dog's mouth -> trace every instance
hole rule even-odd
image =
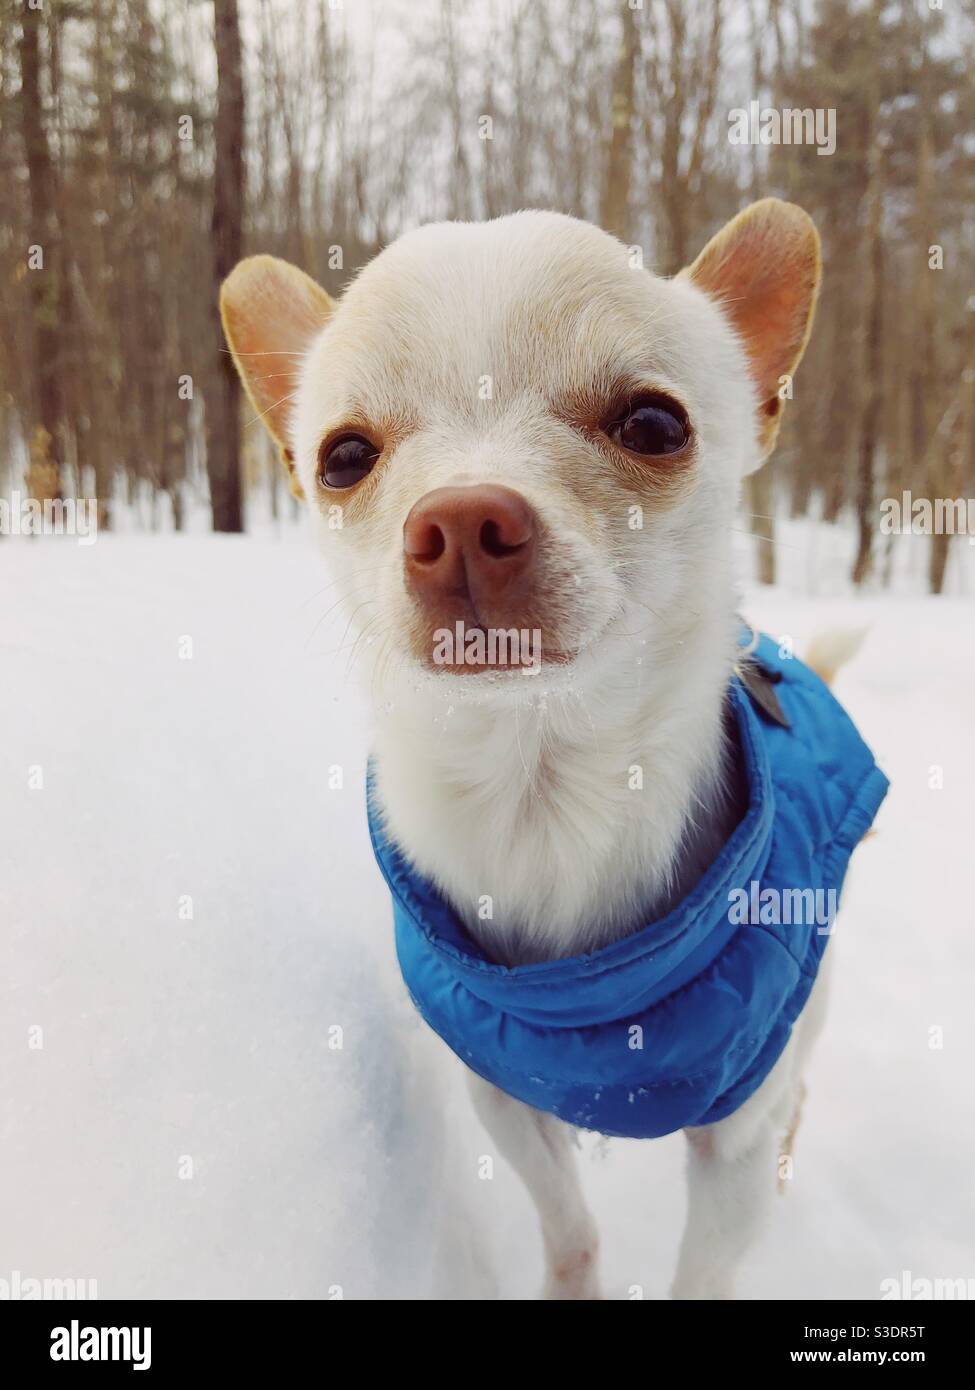
[[[597,651],[603,638],[623,614],[624,592],[613,592],[610,581],[599,576],[577,577],[578,571],[566,567],[552,570],[545,583],[534,586],[529,593],[485,595],[460,586],[434,603],[418,601],[416,595],[409,595],[409,618],[400,633],[414,663],[426,673],[466,678],[478,677],[487,685],[492,677],[534,676],[569,677],[584,657]]]

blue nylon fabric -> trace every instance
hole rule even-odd
[[[820,890],[840,892],[852,850],[871,824],[889,785],[848,716],[819,678],[796,658],[781,659],[777,645],[762,635],[753,656],[761,667],[782,677],[775,688],[790,729],[759,716],[737,676],[728,694],[737,721],[748,788],[748,810],[710,867],[685,899],[667,915],[603,949],[573,958],[509,968],[489,960],[433,885],[419,876],[385,833],[369,782],[369,827],[377,860],[392,894],[399,965],[414,1004],[426,1021],[467,1065],[510,1095],[579,1126],[614,1136],[649,1138],[724,1119],[757,1089],[777,1060],[811,991],[829,936],[814,921],[798,924],[735,923],[728,898],[734,889]]]

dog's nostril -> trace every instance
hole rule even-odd
[[[527,538],[504,539],[501,527],[497,521],[489,520],[484,522],[480,529],[479,536],[479,543],[482,550],[492,558],[501,558],[520,550],[527,542]]]
[[[442,556],[446,547],[446,543],[444,533],[438,525],[431,523],[424,552],[419,558],[428,562],[434,562]]]
[[[436,563],[445,552],[446,542],[443,530],[436,523],[430,522],[418,537],[415,533],[408,537],[406,549],[412,560],[416,562],[430,564]]]

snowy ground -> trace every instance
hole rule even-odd
[[[457,1066],[405,1004],[393,959],[389,905],[368,848],[361,783],[367,738],[360,694],[346,677],[341,625],[319,621],[328,606],[325,575],[298,532],[285,539],[105,536],[89,548],[64,540],[0,542],[0,1121],[0,1276],[97,1278],[99,1297],[277,1297],[532,1297],[541,1281],[540,1250],[527,1200],[502,1162],[482,1181],[477,1160],[492,1148],[469,1110]],[[875,837],[859,850],[833,946],[838,958],[831,1018],[812,1069],[794,1182],[740,1287],[746,1297],[878,1298],[882,1278],[975,1276],[972,1167],[975,940],[972,867],[975,654],[971,599],[804,597],[780,588],[748,593],[747,616],[798,646],[821,626],[870,624],[865,649],[838,688],[894,783]],[[683,1218],[682,1139],[646,1142],[582,1140],[585,1181],[602,1226],[606,1282],[617,1296],[665,1297]],[[345,789],[328,790],[325,769],[342,766]],[[829,546],[819,548],[817,574],[830,571]],[[933,765],[943,768],[943,790],[931,788]]]

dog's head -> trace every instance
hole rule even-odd
[[[773,447],[784,398],[809,332],[819,281],[819,237],[801,209],[769,198],[738,215],[676,280],[660,280],[640,266],[638,253],[588,224],[557,214],[528,211],[481,224],[434,224],[406,234],[369,264],[337,303],[295,267],[265,255],[242,261],[223,286],[222,309],[227,338],[255,409],[279,443],[296,492],[307,500],[338,560],[363,632],[399,659],[384,669],[437,672],[455,681],[510,667],[575,671],[636,634],[651,653],[679,641],[701,611],[727,597],[729,537],[739,482]]]

